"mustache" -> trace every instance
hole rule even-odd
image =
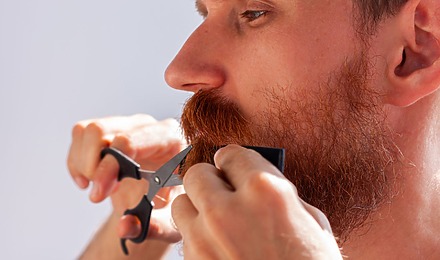
[[[181,125],[188,143],[195,145],[201,141],[218,145],[224,145],[230,142],[235,142],[249,134],[248,126],[248,122],[241,112],[237,105],[220,94],[220,91],[216,89],[210,89],[208,90],[201,90],[194,94],[186,103],[182,112]]]
[[[228,144],[248,145],[252,145],[252,136],[248,121],[235,103],[223,96],[218,89],[211,89],[207,90],[200,90],[187,100],[183,109],[181,119],[181,124],[187,143],[193,146],[191,153],[189,153],[181,169],[181,174],[185,174],[188,168],[195,164],[204,162],[213,164],[213,157],[216,151],[221,147]]]

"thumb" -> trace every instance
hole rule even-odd
[[[174,223],[169,213],[165,212],[168,209],[164,208],[153,211],[150,221],[148,230],[147,239],[151,239],[164,241],[170,243],[175,243],[181,240],[181,236]],[[132,215],[125,215],[121,217],[118,226],[118,235],[120,238],[131,239],[137,238],[141,233],[141,222],[136,216]]]

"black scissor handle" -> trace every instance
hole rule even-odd
[[[101,158],[108,154],[112,154],[118,162],[119,166],[118,181],[120,181],[124,178],[132,178],[140,180],[141,178],[139,173],[140,165],[117,149],[108,147],[101,150]],[[141,223],[141,232],[139,236],[135,238],[128,239],[135,243],[140,243],[144,241],[148,233],[150,220],[152,211],[154,204],[148,200],[147,196],[144,195],[139,203],[135,208],[129,209],[124,212],[124,215],[132,215],[136,216]],[[126,244],[126,239],[121,239],[121,246],[124,254],[128,255],[128,250]]]
[[[140,243],[144,241],[148,233],[150,220],[152,211],[154,206],[153,202],[150,202],[147,197],[147,196],[144,195],[142,199],[138,205],[135,208],[126,210],[123,215],[132,215],[136,216],[141,223],[141,232],[139,236],[135,238],[129,239],[130,240],[135,243]],[[128,250],[126,244],[126,239],[121,239],[121,246],[123,251],[125,255],[128,255]]]
[[[101,152],[101,159],[102,157],[103,159],[106,154],[110,154],[114,156],[118,162],[119,166],[118,181],[120,181],[124,178],[132,178],[140,180],[141,178],[140,174],[139,173],[140,165],[117,149],[109,147],[106,148],[104,148]]]

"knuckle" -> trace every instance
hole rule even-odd
[[[245,190],[252,194],[262,194],[259,196],[249,196],[253,199],[261,200],[275,204],[285,203],[286,199],[292,196],[293,189],[290,183],[272,174],[264,172],[256,172],[250,176],[253,176],[247,179],[245,183]]]
[[[120,150],[129,156],[132,157],[134,156],[135,149],[134,148],[132,145],[131,138],[128,134],[122,133],[118,133],[114,138],[112,144],[112,146]]]
[[[72,137],[73,139],[77,139],[79,138],[83,135],[85,128],[85,126],[84,125],[80,123],[77,123],[73,126],[72,131]]]
[[[125,150],[124,151],[130,147],[131,145],[131,141],[129,135],[124,133],[120,133],[114,136],[112,147],[113,146],[121,150]]]
[[[139,121],[147,124],[157,122],[157,121],[153,116],[146,114],[136,114],[132,116],[132,118]]]
[[[100,123],[97,122],[91,122],[86,126],[85,131],[88,134],[94,136],[98,136],[100,137],[105,135],[103,127]]]
[[[185,187],[196,187],[194,188],[204,187],[204,184],[207,177],[207,174],[211,171],[214,166],[210,164],[206,163],[199,163],[190,167],[183,177],[184,188]]]
[[[166,119],[162,121],[161,122],[166,126],[172,129],[176,129],[180,126],[177,120],[171,118],[167,118],[169,119]]]
[[[230,154],[229,152],[231,145],[227,145],[227,146],[221,148],[217,150],[214,156],[215,161],[221,162],[224,161],[228,161],[228,155]]]
[[[230,144],[226,146],[221,148],[217,151],[218,155],[219,156],[225,158],[234,157],[235,153],[237,153],[240,146],[235,144]]]
[[[207,163],[197,163],[193,165],[192,165],[188,171],[190,172],[190,175],[194,175],[198,173],[197,172],[203,169]]]
[[[198,182],[200,179],[196,176],[200,175],[197,173],[200,172],[204,166],[204,163],[200,163],[194,165],[189,168],[183,177],[184,186],[188,186]]]
[[[246,190],[254,192],[261,192],[270,191],[272,188],[272,181],[267,177],[267,173],[261,172],[263,171],[254,170],[254,172],[248,174],[252,177],[250,177],[245,181],[245,185],[244,186]]]
[[[224,166],[228,166],[228,164],[232,164],[236,166],[235,167],[249,171],[254,171],[255,165],[255,156],[262,156],[254,150],[244,148],[244,147],[234,144],[230,144],[218,150],[214,157],[216,163]]]

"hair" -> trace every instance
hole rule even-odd
[[[354,0],[355,6],[357,6],[359,13],[359,19],[357,19],[359,23],[361,31],[362,29],[364,34],[366,33],[370,35],[375,33],[378,23],[386,18],[390,17],[396,14],[403,6],[409,0]]]

